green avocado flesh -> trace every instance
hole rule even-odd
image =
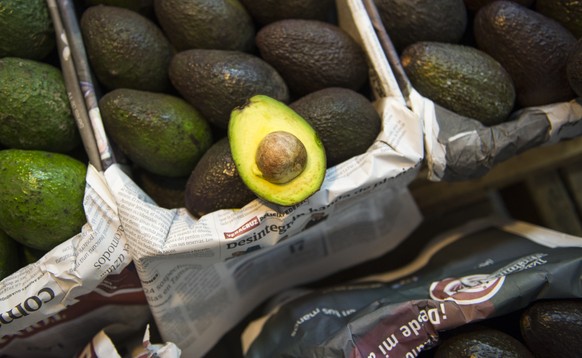
[[[283,103],[264,95],[257,95],[249,99],[246,104],[233,110],[231,116],[228,129],[228,136],[233,158],[240,176],[246,186],[259,197],[272,203],[287,206],[296,204],[304,200],[319,190],[325,177],[326,163],[325,151],[322,143],[315,131],[302,117]],[[277,162],[282,163],[279,167],[282,171],[273,170],[274,176],[260,170],[273,167],[260,165],[269,159],[258,160],[257,155],[262,153],[266,156],[280,154],[279,160],[272,157],[270,163]],[[283,134],[281,138],[270,141],[277,144],[266,144],[276,131],[275,137]],[[306,161],[303,155],[303,149],[307,156]],[[263,146],[271,145],[270,149]],[[287,148],[285,143],[291,143]],[[286,156],[280,155],[287,152]]]

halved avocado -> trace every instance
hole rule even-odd
[[[266,95],[255,95],[244,104],[232,111],[228,129],[228,135],[233,159],[242,180],[257,196],[272,203],[289,206],[299,203],[315,193],[321,186],[325,176],[326,166],[325,150],[321,141],[314,129],[299,115],[285,104]]]

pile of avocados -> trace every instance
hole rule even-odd
[[[185,208],[196,218],[222,209],[238,209],[259,197],[267,205],[286,207],[302,203],[321,188],[327,169],[366,152],[382,131],[382,120],[374,107],[370,89],[368,60],[362,46],[338,25],[335,1],[308,0],[276,1],[242,0],[155,0],[145,1],[85,0],[79,6],[79,24],[88,59],[100,90],[99,107],[104,127],[114,146],[123,153],[135,181],[161,208]]]
[[[45,0],[6,0],[0,6],[0,227],[0,279],[4,279],[21,267],[36,261],[51,249],[79,233],[86,221],[83,205],[88,161],[70,105],[56,47],[56,37],[48,7]]]
[[[495,125],[511,119],[513,113],[525,107],[542,106],[560,102],[566,102],[582,96],[581,72],[582,1],[544,0],[445,0],[439,1],[417,0],[375,0],[379,15],[400,59],[401,64],[411,84],[420,94],[441,106],[461,116],[477,120],[487,126]]]
[[[440,342],[437,346],[422,352],[418,357],[451,358],[478,358],[501,357],[515,358],[554,357],[580,357],[582,353],[580,338],[582,331],[582,300],[578,298],[558,298],[554,299],[542,299],[531,302],[527,307],[501,316],[466,325],[440,333]]]

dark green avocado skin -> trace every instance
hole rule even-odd
[[[401,51],[407,46],[419,41],[434,41],[450,43],[457,43],[461,41],[467,27],[468,19],[467,12],[463,0],[440,0],[436,1],[418,0],[375,0],[376,7],[388,34],[397,50]]]
[[[521,333],[526,344],[537,357],[582,357],[582,300],[565,300],[557,300],[539,301],[534,303],[523,312],[520,322]]]
[[[222,209],[233,209],[240,208],[256,198],[255,194],[246,186],[239,175],[232,157],[229,141],[226,136],[213,144],[206,152],[200,160],[192,172],[186,184],[185,195],[185,204],[188,211],[193,215],[197,217]]]
[[[349,35],[339,27],[332,24],[315,20],[287,19],[275,22],[263,27],[257,34],[256,43],[261,57],[279,72],[287,84],[292,94],[297,97],[329,87],[341,87],[359,91],[368,80],[368,68],[366,55],[361,46]]]
[[[567,69],[567,75],[569,83],[572,88],[575,92],[578,97],[582,97],[582,39],[579,39],[575,48],[571,54],[568,60]]]
[[[476,15],[474,21],[474,34],[477,46],[497,60],[507,70],[514,82],[516,88],[517,102],[521,107],[538,106],[572,99],[575,95],[568,83],[566,72],[566,67],[568,56],[576,44],[576,39],[569,31],[556,21],[519,4],[511,1],[495,1],[482,8]]]
[[[582,1],[547,0],[536,0],[535,5],[535,10],[557,21],[570,31],[578,39],[582,37]]]
[[[235,107],[243,105],[249,98],[256,94],[264,94],[283,102],[289,102],[289,93],[287,85],[282,77],[273,67],[258,56],[238,51],[197,49],[193,49],[180,52],[173,57],[169,67],[169,76],[173,85],[181,95],[185,99],[201,112],[215,128],[226,129],[230,118],[230,113]]]

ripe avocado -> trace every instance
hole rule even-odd
[[[173,177],[188,176],[202,155],[212,145],[212,134],[209,124],[199,111],[180,97],[166,94],[128,89],[116,89],[104,95],[99,102],[105,129],[112,139],[134,164],[156,174]]]
[[[10,275],[19,269],[21,265],[19,258],[19,248],[20,246],[17,242],[7,235],[4,231],[0,230],[0,280],[2,280],[6,277]]]
[[[537,0],[535,4],[535,10],[540,13],[557,21],[563,25],[567,29],[578,39],[582,37],[582,1],[547,0]]]
[[[294,110],[310,124],[318,134],[324,146],[326,154],[328,168],[365,152],[374,142],[381,130],[381,118],[371,102],[361,94],[346,88],[333,87],[311,93],[291,103],[290,107]]]
[[[257,56],[237,51],[194,49],[181,52],[175,55],[170,64],[169,75],[173,85],[181,95],[185,99],[195,107],[216,127],[222,129],[227,129],[231,111],[236,107],[244,104],[246,100],[256,94],[263,94],[284,102],[289,102],[289,92],[285,81],[273,67]]]
[[[254,48],[255,26],[251,17],[238,0],[199,0],[195,1],[183,0],[154,0],[154,10],[160,25],[167,35],[170,41],[178,51],[197,48],[208,49],[235,50],[245,52],[251,52]]]
[[[229,124],[228,135],[233,159],[242,180],[258,197],[275,204],[289,206],[299,203],[315,193],[322,185],[326,170],[326,158],[323,144],[315,131],[308,122],[283,103],[264,95],[255,95],[247,103],[233,110]]]
[[[3,0],[0,4],[0,58],[5,57],[17,57],[35,60],[41,60],[48,56],[56,47],[55,34],[52,21],[47,4],[46,0]]]
[[[414,88],[421,94],[438,104],[460,115],[476,119],[487,125],[494,125],[507,119],[514,105],[516,94],[511,78],[502,65],[486,53],[476,48],[457,44],[430,42],[418,42],[409,46],[402,52],[401,61],[403,67]]]
[[[500,330],[491,328],[478,328],[456,334],[446,339],[438,346],[434,355],[435,358],[457,358],[461,357],[482,358],[498,357],[509,358],[533,358],[533,354],[527,349],[527,347],[514,337]]]
[[[212,212],[223,209],[237,209],[242,207],[256,198],[255,194],[246,186],[240,177],[237,170],[231,154],[230,145],[227,137],[223,137],[212,145],[202,157],[190,175],[186,184],[185,193],[185,206],[192,215],[199,217]]]
[[[572,99],[575,95],[568,83],[566,73],[566,65],[568,56],[576,44],[576,39],[570,32],[557,22],[533,10],[511,1],[496,1],[480,9],[477,13],[474,20],[474,35],[477,46],[497,60],[508,72],[513,80],[516,91],[516,102],[520,107],[538,106]]]
[[[582,38],[578,40],[578,41],[576,46],[570,55],[568,59],[567,68],[567,75],[568,81],[570,85],[578,97],[582,97]]]
[[[17,241],[26,246],[41,250],[48,250],[79,233],[86,222],[83,204],[87,168],[85,164],[64,154],[33,150],[7,149],[0,151],[0,229]]]
[[[287,84],[293,95],[300,96],[322,89],[330,87],[342,87],[359,91],[368,80],[368,69],[366,56],[361,46],[337,25],[315,20],[287,19],[272,23],[264,27],[257,33],[256,41],[261,57],[279,72]]]
[[[464,35],[468,21],[467,12],[463,0],[375,0],[379,15],[386,30],[396,49],[400,51],[409,45],[419,41],[432,41],[450,43],[459,43]]]
[[[108,89],[127,88],[148,91],[160,92],[169,91],[170,85],[167,70],[173,51],[169,41],[159,27],[149,19],[134,11],[124,8],[112,6],[96,5],[86,9],[81,16],[80,27],[83,37],[87,55],[97,79]]]
[[[33,60],[10,57],[0,58],[0,143],[10,148],[46,150],[56,152],[67,152],[77,147],[80,143],[80,137],[76,123],[72,113],[62,73],[58,68],[46,63]]]
[[[326,21],[335,10],[335,4],[334,0],[289,0],[285,1],[275,0],[240,0],[255,21],[261,25],[265,25],[277,21],[285,19],[308,19]]]
[[[541,357],[580,357],[582,350],[582,345],[580,338],[582,335],[582,301],[565,299],[557,300],[537,301],[524,310],[520,322],[521,332],[525,343],[536,356]]]

